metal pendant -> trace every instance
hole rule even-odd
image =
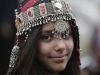
[[[54,35],[54,37],[58,38],[62,39],[60,38],[66,37],[66,35],[69,35],[70,28],[69,25],[66,24],[68,23],[62,20],[57,20],[54,24],[54,30],[53,28],[52,32]]]

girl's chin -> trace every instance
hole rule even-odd
[[[66,67],[66,65],[64,64],[60,64],[58,65],[54,65],[52,68],[52,70],[56,72],[60,72],[64,70]]]

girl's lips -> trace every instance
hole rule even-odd
[[[62,63],[66,60],[67,56],[68,55],[56,55],[58,56],[53,56],[49,58],[54,61],[56,63]]]
[[[63,55],[58,55],[50,56],[50,58],[61,58],[68,55],[69,54],[61,54]]]

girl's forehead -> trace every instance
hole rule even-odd
[[[71,29],[69,23],[65,21],[64,21],[63,25],[61,25],[62,23],[60,21],[56,22],[49,21],[47,24],[43,25],[42,32],[45,31],[50,31],[54,29],[58,29],[65,30],[63,29],[68,28],[70,30]],[[57,24],[58,22],[58,26]]]

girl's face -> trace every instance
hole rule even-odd
[[[51,71],[58,72],[63,71],[67,65],[68,62],[70,58],[74,47],[73,38],[71,33],[71,29],[68,23],[66,21],[66,26],[69,27],[69,36],[67,36],[64,38],[59,39],[55,37],[54,38],[54,34],[50,32],[54,29],[54,26],[52,26],[56,23],[50,22],[49,23],[43,26],[42,31],[38,45],[38,51],[37,53],[38,59],[42,64],[45,68]]]

